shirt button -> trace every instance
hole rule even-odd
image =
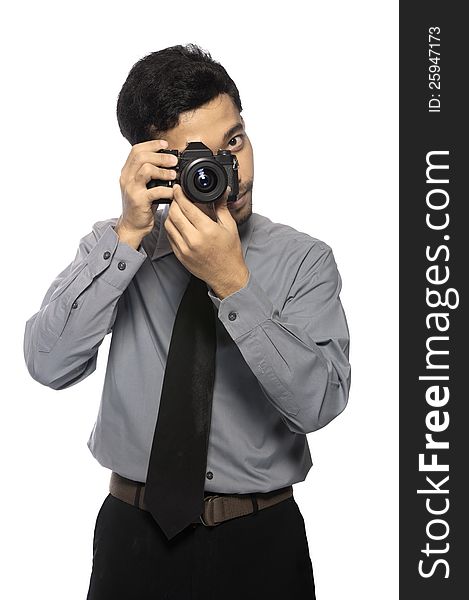
[[[124,270],[126,268],[126,264],[125,261],[121,261],[118,263],[118,267],[120,270]]]
[[[228,316],[228,317],[230,321],[234,321],[237,317],[237,313],[235,311],[231,311]]]
[[[207,479],[211,479],[210,480],[213,478],[213,473],[210,471],[208,471],[206,475]]]
[[[112,254],[108,251],[106,251],[105,253],[104,251],[103,258],[107,260],[111,255]]]
[[[72,309],[76,309],[78,306],[78,304],[75,300],[72,305]]]

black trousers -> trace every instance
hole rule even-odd
[[[97,515],[93,543],[93,563],[87,600],[241,600],[283,599],[288,600],[315,600],[314,579],[303,517],[293,496],[272,506],[251,514],[226,521],[214,527],[190,525],[169,541],[149,512],[140,509],[108,494]]]

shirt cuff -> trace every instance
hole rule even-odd
[[[223,323],[230,336],[235,340],[251,331],[260,324],[272,317],[274,307],[270,299],[254,277],[251,271],[249,271],[249,278],[245,286],[221,300],[209,288],[208,295],[218,309],[218,317]]]
[[[124,290],[147,257],[147,253],[140,244],[138,251],[126,243],[121,241],[113,226],[109,225],[94,247],[88,255],[88,263],[92,277],[99,275],[108,283],[119,289]]]

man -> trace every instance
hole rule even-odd
[[[27,368],[34,379],[58,391],[78,383],[95,371],[98,348],[107,332],[112,337],[99,413],[88,442],[92,455],[111,472],[110,491],[98,513],[93,540],[93,565],[87,600],[224,597],[314,599],[313,575],[303,517],[292,494],[292,484],[304,480],[312,464],[306,434],[325,426],[346,407],[350,383],[348,328],[339,297],[341,282],[330,246],[319,240],[252,211],[253,150],[246,132],[238,90],[224,68],[194,44],[152,52],[134,65],[118,97],[117,115],[121,132],[133,146],[121,172],[122,212],[119,217],[97,222],[80,243],[75,259],[53,281],[38,312],[26,322],[24,349]],[[178,157],[157,151],[167,148],[183,151],[190,141],[202,141],[215,155],[219,149],[229,150],[238,158],[239,191],[236,202],[228,202],[228,191],[214,203],[192,202],[178,184],[148,188],[151,179],[175,182]],[[216,333],[216,369],[190,371],[213,346],[199,346],[207,328],[189,355],[192,326],[198,328],[199,309],[179,328],[184,298],[193,282],[203,291],[198,300]],[[186,523],[181,512],[200,506],[195,518]],[[166,393],[173,370],[173,394]],[[207,444],[204,455],[195,439]],[[202,464],[186,450],[193,447]],[[212,402],[202,406],[202,397]]]

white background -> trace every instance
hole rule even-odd
[[[342,299],[351,334],[352,388],[346,411],[325,428],[308,436],[314,464],[305,481],[294,486],[294,494],[304,516],[319,600],[393,600],[398,597],[397,528],[398,506],[397,467],[398,418],[397,305],[398,295],[397,104],[397,2],[347,1],[229,2],[82,2],[76,4],[43,1],[12,4],[2,16],[1,57],[2,272],[2,424],[1,565],[0,597],[10,599],[85,600],[92,563],[92,537],[97,513],[107,493],[110,472],[96,462],[85,445],[97,414],[111,336],[100,346],[97,371],[78,385],[59,392],[38,384],[28,375],[23,356],[24,324],[38,309],[50,282],[74,258],[78,242],[95,221],[120,216],[121,204],[118,176],[131,147],[119,132],[115,112],[117,95],[132,65],[145,54],[175,44],[193,42],[210,51],[237,83],[244,108],[243,114],[255,153],[253,210],[330,243],[343,280]]]

